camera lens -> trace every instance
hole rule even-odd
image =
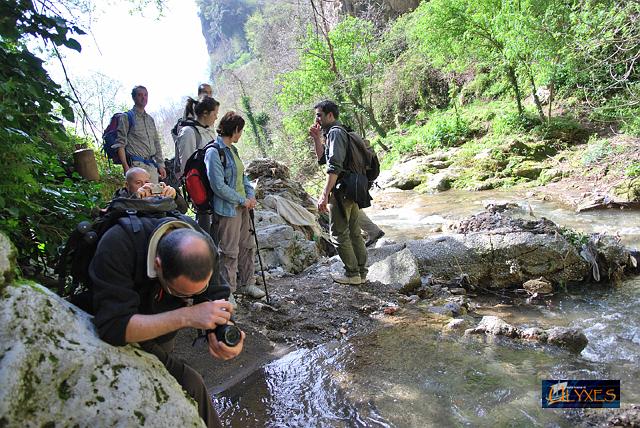
[[[231,347],[236,346],[240,342],[241,338],[241,333],[239,327],[238,329],[235,325],[229,324],[219,326],[215,329],[215,333],[217,340],[222,342]]]

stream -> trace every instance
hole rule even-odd
[[[509,300],[498,295],[473,299],[482,306],[478,314],[495,315],[518,327],[539,327],[564,326],[580,328],[590,340],[588,346],[578,355],[550,346],[533,344],[497,337],[473,337],[449,336],[423,325],[387,325],[368,335],[330,343],[311,349],[300,349],[266,365],[239,384],[213,398],[225,424],[236,427],[414,427],[437,426],[574,426],[581,414],[579,410],[541,409],[541,379],[620,379],[622,405],[640,402],[640,289],[640,276],[626,280],[617,287],[593,285],[569,289],[535,305],[510,305]],[[372,220],[385,230],[387,238],[396,240],[425,238],[449,222],[483,210],[485,200],[511,201],[519,206],[516,211],[526,218],[545,217],[561,225],[583,232],[617,234],[626,246],[640,248],[640,229],[637,212],[614,210],[596,211],[577,214],[559,205],[531,198],[518,191],[461,192],[450,191],[434,195],[422,195],[407,191],[386,193],[379,197],[389,209],[366,209]]]

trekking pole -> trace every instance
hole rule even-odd
[[[249,211],[252,229],[252,233],[253,233],[256,245],[256,250],[258,257],[259,262],[263,281],[266,298],[267,304],[271,304],[268,290],[263,266],[260,253],[254,217],[254,210],[250,209]]]

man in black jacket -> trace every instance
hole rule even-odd
[[[129,225],[120,223],[110,228],[101,239],[89,268],[89,274],[92,280],[95,312],[94,323],[102,340],[116,346],[137,343],[146,351],[156,355],[187,392],[197,401],[200,415],[209,426],[221,426],[201,377],[195,370],[170,354],[173,349],[175,336],[179,329],[191,327],[205,330],[229,323],[233,309],[228,301],[229,289],[219,284],[215,246],[210,238],[195,230],[195,226],[186,221],[169,218],[156,219],[137,217]],[[245,335],[241,332],[241,341],[234,347],[227,346],[210,333],[208,337],[208,351],[214,357],[223,361],[237,356],[242,350]],[[194,300],[202,303],[194,304]]]

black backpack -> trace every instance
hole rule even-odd
[[[195,224],[192,219],[183,215],[178,211],[174,200],[170,198],[154,197],[145,199],[125,198],[114,198],[106,209],[93,222],[85,221],[78,224],[69,237],[61,253],[56,269],[58,277],[58,294],[89,313],[93,313],[92,286],[89,274],[89,266],[102,236],[114,225],[119,224],[129,230],[134,238],[136,251],[139,257],[146,257],[147,235],[143,226],[143,222],[149,219],[159,219],[167,217],[180,219],[191,224]]]
[[[223,149],[215,145],[215,140],[202,148],[197,150],[190,156],[185,165],[185,170],[183,174],[184,186],[186,191],[185,197],[197,211],[211,211],[211,201],[213,197],[213,192],[207,175],[207,171],[205,163],[206,152],[210,149],[216,149],[220,157],[223,170],[226,168],[226,156]]]
[[[350,144],[347,145],[347,152],[345,162],[347,169],[360,174],[366,175],[368,182],[368,188],[371,189],[375,180],[377,179],[380,173],[380,163],[377,155],[371,146],[368,140],[364,139],[353,130],[342,125],[336,125],[331,129],[336,128],[342,129],[347,135]]]

